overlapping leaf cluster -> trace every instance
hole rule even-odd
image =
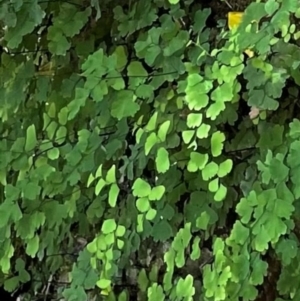
[[[300,11],[297,0],[271,0],[247,3],[242,23],[230,31],[215,14],[214,2],[145,0],[118,2],[113,0],[97,1],[13,1],[1,0],[0,15],[2,29],[0,128],[0,242],[1,284],[10,292],[30,282],[29,301],[41,294],[53,294],[52,298],[82,301],[97,295],[111,301],[144,300],[298,300],[300,296],[299,243],[300,149],[299,92],[300,76],[299,25]],[[249,117],[250,106],[257,108],[259,115],[254,120]],[[255,56],[247,58],[246,51],[251,50]],[[223,15],[225,20],[228,10],[225,2]]]

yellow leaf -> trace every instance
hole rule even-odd
[[[230,30],[231,30],[236,27],[239,26],[242,21],[242,18],[244,14],[243,12],[229,12],[228,15],[228,26]],[[248,56],[248,57],[252,58],[254,56],[254,52],[252,50],[248,49],[244,51]]]
[[[229,12],[228,15],[228,26],[230,30],[231,30],[236,27],[242,22],[242,18],[244,14],[243,12]]]
[[[250,58],[252,58],[254,56],[254,52],[252,50],[248,49],[244,51],[248,56]]]

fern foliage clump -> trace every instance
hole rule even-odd
[[[97,300],[120,301],[139,300],[204,301],[298,301],[300,297],[300,218],[300,107],[299,96],[300,74],[300,9],[298,0],[241,1],[234,4],[217,0],[208,1],[178,0],[133,0],[129,1],[99,0],[46,1],[36,0],[0,0],[1,38],[0,95],[0,283],[7,292],[22,295],[23,300],[63,300],[76,301]]]

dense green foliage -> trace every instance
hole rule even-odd
[[[300,106],[299,97],[300,71],[299,24],[300,12],[298,0],[270,0],[263,2],[229,4],[246,11],[241,25],[229,32],[225,18],[230,9],[226,3],[218,1],[135,0],[125,1],[103,0],[42,1],[32,0],[0,0],[1,36],[0,139],[0,282],[9,293],[26,286],[28,300],[36,300],[42,295],[56,300],[61,297],[71,301],[99,300],[199,301],[300,300],[299,204],[300,188]],[[249,117],[250,107],[260,110],[255,119]],[[247,48],[253,50],[255,56],[247,57],[244,52]]]

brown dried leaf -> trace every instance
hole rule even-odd
[[[260,109],[256,107],[254,107],[252,106],[250,110],[249,115],[250,119],[254,119],[259,115],[260,111]]]

